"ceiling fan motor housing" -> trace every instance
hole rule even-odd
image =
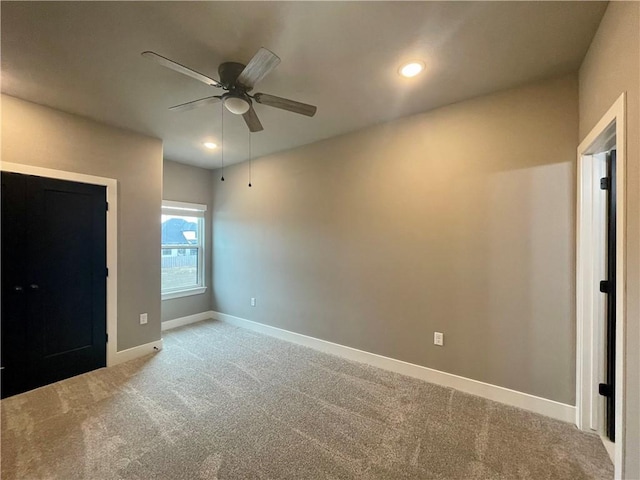
[[[246,92],[251,89],[237,83],[237,78],[245,68],[245,65],[237,62],[226,62],[221,64],[218,69],[221,84],[227,92],[221,97],[226,108],[231,112],[235,114],[241,115],[247,112],[251,105],[251,101]]]
[[[239,87],[245,90],[250,90],[244,88],[244,86],[236,85],[237,78],[244,69],[245,65],[240,63],[234,62],[226,62],[219,65],[218,71],[220,79],[220,82],[226,90],[235,90]]]

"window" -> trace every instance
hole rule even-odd
[[[164,200],[162,207],[161,281],[162,289],[162,298],[167,299],[203,293],[207,290],[204,281],[204,228],[206,205],[169,201]]]

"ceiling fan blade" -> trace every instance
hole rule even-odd
[[[202,106],[213,104],[220,102],[221,98],[220,96],[211,96],[200,99],[169,107],[169,110],[178,112],[190,110]]]
[[[255,111],[252,106],[251,106],[247,112],[242,115],[251,133],[252,132],[256,132],[261,131],[264,129]]]
[[[264,48],[262,46],[249,62],[237,78],[237,83],[243,85],[248,90],[250,90],[269,73],[280,63],[280,58],[272,52]]]
[[[218,81],[171,60],[152,51],[144,51],[141,55],[146,58],[154,61],[166,67],[183,74],[189,76],[206,84],[212,86],[219,87],[223,86]]]
[[[256,93],[253,97],[258,103],[304,115],[311,117],[315,115],[317,107],[312,105],[306,104],[288,99],[262,93]]]

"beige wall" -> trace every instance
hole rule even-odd
[[[212,245],[211,238],[211,218],[212,178],[209,170],[164,160],[163,165],[163,199],[169,200],[203,204],[208,206],[205,218],[206,231],[205,236],[205,285],[211,289],[211,266],[210,262]],[[211,299],[210,290],[202,294],[162,301],[162,321],[170,320],[211,310],[210,299]]]
[[[626,253],[627,257],[626,350],[626,479],[640,479],[640,65],[640,2],[611,2],[607,9],[579,72],[580,139],[585,137],[622,92],[627,92],[627,181],[626,222],[627,238]]]
[[[253,161],[253,188],[246,187],[247,163],[225,169],[225,182],[214,181],[214,277],[213,308],[219,311],[323,339],[574,405],[575,376],[574,251],[574,169],[578,132],[577,77],[568,76],[472,100]],[[433,346],[433,331],[445,332],[445,347]],[[257,307],[248,306],[251,297],[257,297]]]
[[[118,179],[118,351],[160,339],[160,270],[158,250],[148,247],[160,243],[160,223],[159,216],[162,186],[162,141],[108,126],[80,117],[3,95],[1,118],[1,147],[2,161]],[[148,325],[139,325],[139,313],[148,312]]]

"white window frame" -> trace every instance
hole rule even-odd
[[[206,276],[205,267],[205,243],[206,217],[207,205],[167,200],[163,200],[162,205],[162,215],[186,215],[198,218],[198,253],[198,285],[194,287],[165,290],[161,291],[162,300],[167,300],[206,293],[207,288],[205,281]],[[186,248],[193,249],[193,246],[189,246],[171,245],[171,248]],[[169,248],[162,245],[160,247],[160,256],[162,259],[162,248]]]

